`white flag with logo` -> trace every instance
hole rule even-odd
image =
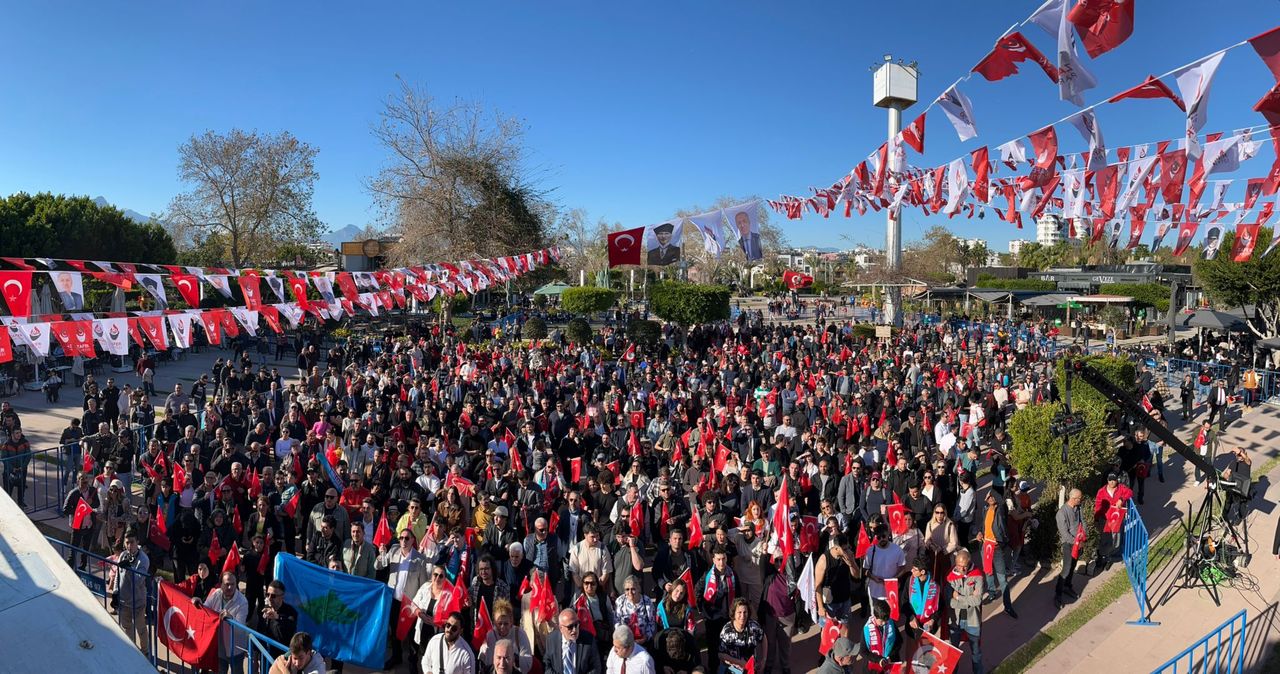
[[[1030,20],[1034,22],[1057,40],[1057,53],[1058,83],[1061,99],[1072,102],[1079,107],[1085,104],[1081,93],[1098,85],[1096,79],[1083,64],[1078,55],[1074,25],[1067,19],[1068,11],[1067,0],[1047,0],[1032,16]]]
[[[1201,150],[1197,137],[1207,122],[1207,109],[1210,89],[1215,73],[1225,54],[1225,51],[1208,56],[1176,73],[1176,82],[1179,88],[1179,92],[1186,105],[1186,145],[1188,161],[1199,157]]]
[[[1086,168],[1092,171],[1100,170],[1106,163],[1106,153],[1105,144],[1095,115],[1092,110],[1087,110],[1072,116],[1069,120],[1089,145],[1089,153],[1086,164]]]
[[[291,328],[297,328],[303,319],[304,312],[295,302],[288,302],[286,303],[279,303],[273,305],[279,312],[283,316],[288,320]]]
[[[1015,139],[1002,144],[997,148],[1001,162],[1004,163],[1012,169],[1016,169],[1018,164],[1027,163],[1026,150],[1020,139]]]
[[[259,324],[259,312],[255,310],[251,310],[241,307],[232,307],[230,310],[237,320],[251,336],[256,337]]]
[[[129,332],[126,318],[93,319],[93,334],[100,347],[109,354],[121,356],[127,355],[129,351]]]
[[[183,349],[187,349],[191,348],[192,342],[192,322],[195,316],[191,311],[166,315],[166,320],[170,326],[170,331],[174,337],[174,346]]]
[[[1138,192],[1142,188],[1156,161],[1157,156],[1149,156],[1130,162],[1128,178],[1126,185],[1119,198],[1115,210],[1116,214],[1126,212],[1136,201]]]
[[[978,135],[970,101],[954,84],[941,95],[937,101],[955,129],[960,141],[965,141]]]
[[[950,164],[947,175],[948,199],[943,211],[947,215],[953,215],[959,211],[968,195],[970,187],[970,182],[965,165],[965,157],[953,159]]]
[[[1239,169],[1240,162],[1238,145],[1241,137],[1236,135],[1209,142],[1204,144],[1202,157],[1205,176],[1223,172],[1231,172]]]

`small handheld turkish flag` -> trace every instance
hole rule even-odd
[[[608,258],[609,267],[624,265],[641,265],[642,241],[645,227],[639,227],[607,234]]]
[[[73,528],[77,530],[81,530],[92,526],[92,522],[93,508],[81,497],[78,502],[73,515]]]
[[[390,544],[394,538],[394,536],[389,525],[385,510],[384,510],[377,526],[373,539],[373,543],[379,547]]]
[[[821,631],[821,636],[819,648],[819,653],[824,656],[828,653],[835,642],[840,636],[843,625],[840,621],[833,619],[828,619]]]
[[[886,600],[889,606],[890,615],[890,619],[896,622],[899,618],[900,609],[899,588],[899,582],[897,578],[889,578],[884,580],[886,596]]]
[[[238,544],[233,542],[231,547],[224,562],[222,569],[224,573],[238,573],[238,568],[241,562],[241,557],[238,548]]]

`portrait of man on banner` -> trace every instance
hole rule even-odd
[[[760,226],[758,215],[758,201],[754,201],[724,209],[725,214],[732,225],[739,238],[739,246],[749,261],[759,260],[763,258],[763,252],[761,243]]]
[[[679,262],[681,258],[682,228],[677,221],[673,220],[649,227],[646,232],[646,264],[650,266],[665,266]]]
[[[60,300],[65,310],[69,312],[84,310],[82,276],[78,273],[64,271],[50,272],[52,277]]]

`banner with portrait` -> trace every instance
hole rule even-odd
[[[677,263],[682,259],[682,218],[676,218],[668,221],[646,227],[645,234],[646,266],[666,266]]]
[[[760,200],[753,200],[748,202],[723,209],[723,213],[731,228],[736,234],[739,240],[738,245],[749,261],[759,260],[763,258],[759,216]]]

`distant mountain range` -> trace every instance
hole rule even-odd
[[[136,211],[126,208],[122,208],[111,203],[102,196],[98,196],[93,200],[96,205],[101,206],[114,206],[122,211],[125,216],[139,223],[145,224],[152,222],[152,218]]]
[[[349,224],[322,237],[323,241],[327,242],[335,248],[339,248],[343,242],[347,242],[356,240],[356,236],[362,232],[364,228],[353,224]]]

